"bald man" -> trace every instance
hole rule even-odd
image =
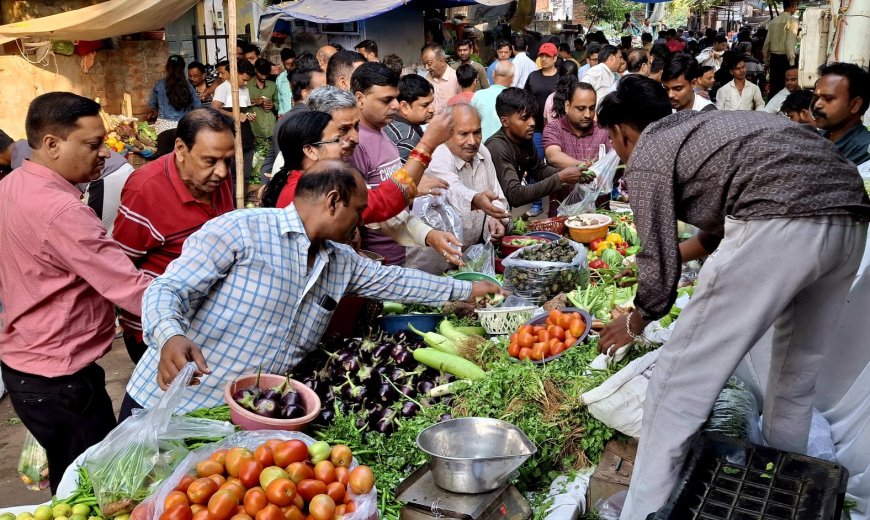
[[[515,73],[515,67],[512,62],[507,60],[497,62],[493,72],[493,82],[490,87],[476,92],[472,98],[471,105],[475,107],[480,115],[482,124],[483,138],[484,142],[501,128],[501,123],[495,109],[495,103],[498,96],[504,89],[511,86],[513,82]]]
[[[329,59],[339,50],[331,45],[324,45],[318,49],[316,54],[316,58],[320,65],[321,70],[326,71],[328,65]]]

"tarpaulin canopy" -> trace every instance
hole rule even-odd
[[[102,3],[54,15],[9,24],[0,26],[0,44],[24,37],[35,37],[59,40],[97,40],[162,28],[185,13],[196,4],[198,0],[110,0]]]
[[[271,6],[266,9],[266,14],[281,14],[288,15],[294,18],[319,23],[342,23],[366,19],[392,10],[400,6],[408,4],[410,0],[300,0]],[[510,3],[512,0],[476,0],[465,2],[458,2],[454,0],[446,4],[455,5],[479,3],[492,6]],[[439,7],[437,2],[426,2],[426,6]]]

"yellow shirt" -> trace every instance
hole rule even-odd
[[[779,54],[786,55],[790,65],[794,65],[795,61],[795,48],[799,26],[798,19],[785,11],[773,19],[768,26],[768,33],[763,46],[763,51],[766,65],[770,59],[770,54]]]

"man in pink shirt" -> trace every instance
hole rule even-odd
[[[95,362],[109,350],[115,335],[115,304],[132,314],[141,315],[141,299],[150,279],[138,271],[110,238],[92,209],[82,203],[76,184],[97,180],[110,150],[103,143],[105,133],[97,102],[71,93],[53,92],[37,97],[29,107],[26,122],[27,139],[33,156],[0,182],[0,248],[3,252],[0,273],[0,352],[3,379],[18,417],[46,450],[51,471],[58,477],[81,452],[102,439],[116,424],[111,401],[105,389],[105,374]],[[60,479],[55,478],[51,486],[53,494]]]
[[[422,61],[428,72],[426,79],[434,86],[434,103],[436,112],[448,106],[448,101],[455,95],[461,92],[457,77],[456,71],[447,64],[447,57],[442,47],[436,44],[430,44],[423,48],[421,56]]]

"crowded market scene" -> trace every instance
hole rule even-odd
[[[225,0],[0,0],[0,252],[0,520],[595,520],[870,520],[870,286],[867,282],[870,165],[870,0],[654,0]]]

